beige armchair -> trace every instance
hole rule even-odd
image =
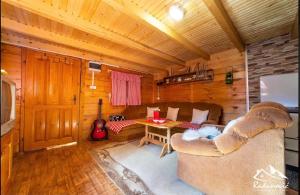
[[[174,134],[171,139],[172,148],[177,151],[178,163],[177,174],[180,179],[209,195],[212,194],[221,195],[260,194],[285,194],[285,189],[280,187],[285,185],[286,180],[284,177],[285,172],[284,153],[284,129],[292,124],[292,120],[285,107],[279,104],[270,102],[264,102],[256,105],[240,120],[227,130],[213,140],[203,139],[204,138],[191,141],[186,141],[182,140],[182,134]]]

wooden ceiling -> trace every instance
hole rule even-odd
[[[297,15],[298,1],[294,0],[180,0],[69,0],[34,0],[6,0],[1,0],[1,42],[23,45],[47,50],[62,46],[67,47],[68,51],[75,50],[91,53],[93,55],[85,55],[92,59],[99,55],[101,60],[115,62],[122,66],[153,73],[167,70],[171,66],[184,66],[186,61],[201,57],[208,60],[211,54],[233,48],[243,51],[244,45],[293,31]],[[175,2],[182,3],[185,10],[184,19],[175,23],[168,15],[168,8]]]

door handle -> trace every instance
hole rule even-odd
[[[76,95],[73,95],[73,101],[75,105],[76,103],[77,99]]]

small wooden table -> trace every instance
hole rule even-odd
[[[168,121],[164,123],[161,124],[152,122],[152,121],[145,119],[138,119],[135,121],[139,124],[145,125],[145,135],[141,140],[139,146],[140,147],[149,142],[150,142],[154,144],[163,146],[160,156],[161,157],[163,157],[166,153],[170,153],[171,151],[171,146],[170,142],[171,136],[171,128],[172,128],[182,123],[183,122],[177,121]],[[162,130],[166,130],[167,131],[167,135],[166,136],[151,132],[147,131],[149,126],[157,128]]]

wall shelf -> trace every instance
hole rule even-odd
[[[209,70],[205,70],[198,72],[194,72],[177,75],[165,77],[162,81],[158,82],[157,81],[157,85],[170,85],[187,83],[194,82],[206,82],[213,81],[214,77],[214,73],[212,69],[207,69]]]

